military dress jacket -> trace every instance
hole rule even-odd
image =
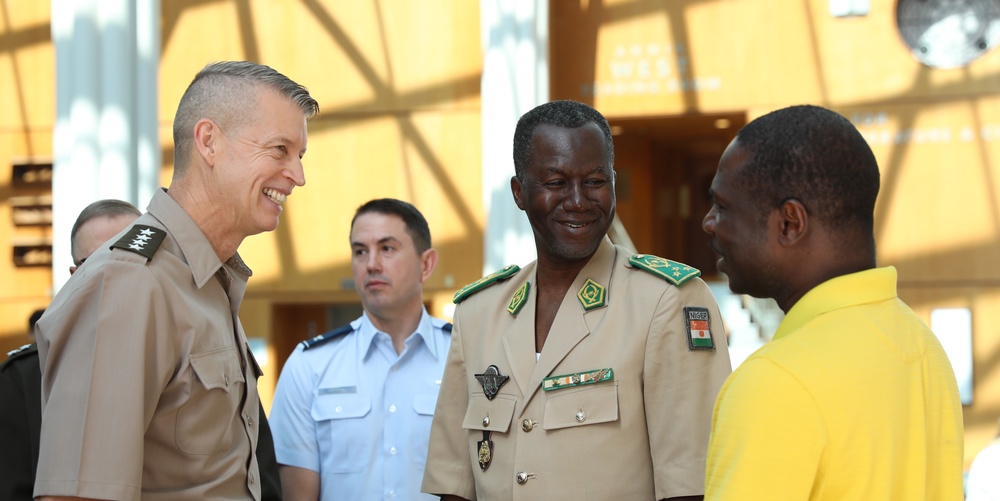
[[[62,288],[35,327],[41,359],[43,408],[39,460],[34,494],[124,500],[261,499],[257,453],[260,404],[255,382],[260,373],[237,315],[251,271],[236,254],[223,264],[198,226],[177,203],[162,190],[155,194],[146,212],[116,238],[116,242],[93,253]]]
[[[467,298],[456,307],[452,342],[434,418],[422,491],[489,500],[582,499],[658,499],[703,493],[706,454],[714,399],[731,369],[723,324],[715,301],[705,282],[695,277],[676,285],[664,280],[663,275],[690,277],[698,272],[675,262],[659,276],[629,264],[633,254],[606,238],[565,295],[537,362],[534,343],[536,262]]]
[[[38,455],[41,417],[40,374],[37,346],[30,344],[8,353],[8,358],[0,364],[0,501],[31,501]]]

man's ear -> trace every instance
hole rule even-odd
[[[438,255],[436,249],[430,248],[422,253],[421,258],[421,283],[425,282],[429,277],[435,268],[438,260]]]
[[[195,124],[193,132],[195,148],[208,166],[214,166],[216,160],[215,153],[215,147],[222,133],[221,129],[211,119],[203,118]]]
[[[777,217],[779,226],[778,231],[778,242],[784,246],[789,246],[794,245],[804,239],[810,229],[810,224],[809,215],[804,205],[796,199],[791,198],[784,201],[777,210]]]
[[[522,199],[522,193],[523,187],[522,182],[517,176],[513,176],[510,181],[511,191],[513,195],[514,200],[517,207],[523,211],[525,210],[525,205]]]

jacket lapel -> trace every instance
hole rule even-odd
[[[607,310],[607,304],[610,300],[610,290],[609,285],[617,250],[606,236],[594,256],[576,278],[564,297],[543,348],[541,355],[530,374],[526,386],[521,393],[526,396],[515,411],[515,415],[520,415],[531,400],[540,390],[542,380],[551,375],[553,371],[580,342],[590,334],[590,325],[597,325]],[[586,311],[576,295],[589,278],[605,287],[605,306]],[[518,323],[528,323],[524,327],[530,335],[518,335],[531,345],[532,361],[534,357],[534,297],[519,315]],[[530,317],[524,314],[530,305],[532,307]],[[520,351],[515,351],[513,355],[521,357]]]

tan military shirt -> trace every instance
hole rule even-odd
[[[723,324],[716,304],[706,284],[697,277],[677,287],[648,272],[626,265],[631,253],[605,239],[564,298],[537,362],[534,344],[535,300],[531,287],[519,312],[515,293],[527,283],[535,285],[536,263],[531,264],[512,277],[466,298],[456,309],[452,343],[433,423],[422,491],[430,493],[453,494],[469,499],[502,500],[572,499],[654,499],[703,494],[706,453],[715,396],[731,369]],[[715,349],[690,349],[684,307],[705,308]],[[493,364],[501,375],[509,377],[492,400],[488,398],[484,374]],[[546,378],[565,375],[552,390],[542,390]],[[479,462],[481,452],[487,452],[491,461],[484,470]],[[571,376],[586,382],[599,375],[597,382],[577,385]],[[483,451],[484,430],[492,446]],[[604,305],[594,305],[603,289]]]
[[[206,238],[186,213],[162,190],[153,197],[146,213],[134,222],[167,234],[151,258],[129,250],[103,248],[94,253],[61,290],[35,328],[41,355],[43,410],[40,453],[34,495],[63,495],[122,500],[260,499],[256,445],[259,400],[255,384],[260,371],[249,352],[246,337],[237,315],[250,272],[237,255],[222,264]]]

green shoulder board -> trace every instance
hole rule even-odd
[[[684,264],[655,256],[646,254],[637,254],[630,257],[628,263],[632,268],[639,268],[660,277],[677,286],[680,286],[691,279],[700,276],[700,270]]]
[[[494,284],[505,280],[517,274],[520,270],[519,266],[511,264],[478,280],[460,289],[455,293],[453,303],[458,304],[471,295]]]

